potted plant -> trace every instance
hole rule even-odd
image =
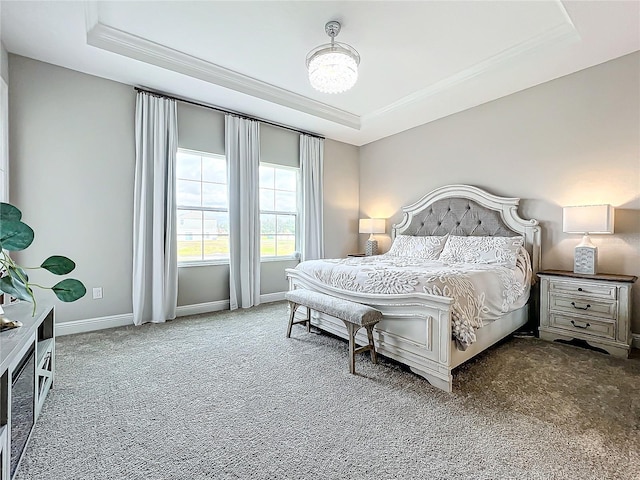
[[[52,290],[59,300],[66,302],[73,302],[83,297],[86,293],[86,289],[83,283],[77,279],[69,278],[64,279],[49,288],[29,281],[29,277],[26,271],[30,269],[19,265],[9,256],[10,252],[23,250],[30,246],[34,238],[34,230],[22,221],[22,214],[19,209],[9,203],[0,203],[0,270],[2,274],[0,281],[0,291],[18,299],[33,303],[33,315],[36,311],[36,299],[34,294],[33,287]],[[49,257],[38,267],[46,270],[55,275],[67,275],[75,269],[75,262],[64,256],[55,255]],[[19,322],[14,322],[4,319],[0,319],[0,330],[20,326]]]

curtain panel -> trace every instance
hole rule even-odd
[[[247,308],[260,304],[260,221],[259,198],[259,163],[260,159],[259,140],[259,122],[230,115],[225,115],[225,146],[228,168],[230,248],[230,309]]]
[[[323,161],[324,139],[302,134],[300,138],[300,158],[302,182],[302,227],[301,246],[302,260],[309,260],[320,259],[324,257],[323,225]]]
[[[134,196],[133,281],[133,318],[136,325],[148,322],[162,322],[176,317],[178,279],[177,270],[176,207],[175,173],[177,148],[177,101],[139,92],[136,101],[135,124],[136,158]]]
[[[5,202],[9,202],[9,165],[8,132],[9,118],[8,114],[9,110],[8,99],[8,87],[4,80],[0,78],[0,164],[0,201]]]

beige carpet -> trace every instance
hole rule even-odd
[[[365,353],[357,359],[358,376],[348,374],[346,343],[326,335],[307,334],[303,326],[294,327],[292,339],[285,339],[286,305],[279,302],[244,311],[186,318],[162,325],[123,328],[59,338],[57,346],[57,376],[16,479],[283,479],[287,478],[334,479],[640,479],[640,359],[622,360],[575,347],[543,342],[536,339],[511,339],[484,353],[454,372],[454,394],[438,391],[421,378],[386,360],[373,366]]]

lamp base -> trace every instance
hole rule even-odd
[[[591,275],[596,274],[597,268],[597,247],[584,245],[579,245],[575,247],[574,260],[574,273],[587,274]]]
[[[366,256],[378,255],[378,244],[377,240],[372,240],[370,239],[366,241],[365,252]]]

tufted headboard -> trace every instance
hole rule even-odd
[[[520,217],[517,210],[520,199],[495,196],[479,188],[467,185],[449,185],[434,190],[415,203],[402,208],[404,215],[402,222],[392,226],[393,239],[397,234],[427,236],[442,236],[448,234],[463,236],[513,236],[522,235],[525,240],[525,247],[529,252],[534,273],[540,269],[540,251],[541,231],[537,220],[525,220]]]

